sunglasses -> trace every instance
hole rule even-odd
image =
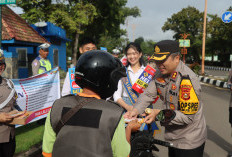
[[[47,48],[40,48],[43,50],[47,52],[50,50]]]

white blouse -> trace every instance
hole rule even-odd
[[[129,74],[132,86],[133,86],[133,85],[139,77],[144,70],[146,68],[143,66],[142,65],[138,71],[135,74],[131,68],[130,64],[127,69],[127,70]],[[113,95],[114,100],[116,103],[118,99],[123,97],[128,97],[128,96],[125,91],[125,88],[123,91],[123,87],[122,82],[120,79],[118,83],[118,88]]]

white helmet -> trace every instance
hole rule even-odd
[[[120,50],[116,49],[114,49],[113,48],[112,53],[117,55],[118,54],[120,53]]]
[[[50,47],[50,44],[46,43],[42,44],[39,46],[41,49],[46,49]]]

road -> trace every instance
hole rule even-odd
[[[204,157],[227,157],[228,153],[228,152],[232,152],[232,146],[231,127],[229,122],[228,121],[229,113],[228,109],[230,96],[230,92],[228,89],[224,89],[213,86],[212,85],[202,84],[202,95],[204,106],[204,113],[206,120],[208,132],[208,138],[206,142],[204,154]],[[159,157],[167,157],[167,148],[160,146],[157,147],[161,150],[159,152],[155,152],[156,156]],[[160,127],[162,128],[162,133],[156,135],[156,138],[161,139],[163,139],[163,134],[164,128]]]

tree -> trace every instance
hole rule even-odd
[[[191,47],[189,52],[193,55],[195,60],[199,62],[200,58],[201,48],[201,44],[198,44],[200,43],[195,41],[200,40],[201,40],[202,36],[203,24],[203,12],[201,12],[195,8],[190,6],[188,7],[183,9],[179,12],[175,14],[174,13],[170,19],[169,17],[162,28],[163,31],[171,30],[174,31],[174,36],[172,37],[176,39],[176,40],[180,39],[180,34],[187,33],[191,35],[189,37],[191,41]]]
[[[72,49],[72,63],[75,64],[76,60],[79,37],[85,36],[89,36],[93,38],[98,40],[102,37],[109,37],[115,39],[126,33],[126,31],[120,29],[120,24],[124,24],[125,18],[128,16],[133,16],[135,17],[140,15],[140,11],[137,7],[131,8],[125,7],[127,0],[110,0],[106,1],[96,0],[37,0],[18,0],[17,5],[23,9],[25,13],[21,16],[25,19],[30,23],[35,23],[39,21],[48,21],[52,22],[61,27],[65,29],[69,38],[73,40]]]
[[[126,34],[126,31],[120,29],[120,25],[125,23],[125,19],[129,16],[131,16],[135,17],[140,16],[140,10],[136,7],[131,8],[125,7],[127,0],[109,0],[105,1],[99,0],[92,0],[91,2],[96,8],[98,16],[94,19],[93,23],[87,26],[85,30],[85,34],[84,35],[93,37],[98,40],[103,36],[109,36],[113,38],[120,38],[121,36]]]
[[[221,18],[216,15],[212,15],[210,14],[208,15],[209,19],[210,19],[208,28],[208,32],[210,36],[207,42],[207,47],[209,47],[209,51],[210,51],[212,56],[217,54],[218,55],[220,60],[223,64],[223,66],[228,66],[230,65],[229,60],[231,52],[232,34],[231,36],[232,28],[232,23],[224,23],[221,19]],[[231,7],[227,10],[232,10]]]
[[[72,61],[73,64],[76,65],[77,51],[78,43],[80,34],[84,33],[83,28],[93,22],[94,17],[97,15],[95,7],[90,3],[84,3],[84,2],[80,0],[74,1],[67,1],[65,0],[61,1],[57,0],[55,4],[53,4],[51,0],[40,0],[40,2],[38,2],[34,0],[30,2],[25,2],[21,0],[18,3],[19,6],[23,8],[25,13],[21,16],[23,17],[31,22],[37,22],[35,18],[35,17],[39,16],[34,12],[37,12],[33,10],[38,10],[39,13],[41,13],[39,19],[42,20],[49,21],[65,29],[68,33],[70,35],[74,36],[73,46]]]
[[[137,40],[136,38],[134,42],[140,45],[140,47],[143,41],[144,43],[144,38],[142,37],[138,37]]]
[[[113,52],[111,51],[116,48],[121,50],[122,51],[124,49],[125,43],[129,40],[125,38],[120,37],[122,38],[113,38],[109,36],[102,36],[101,38],[100,36],[99,43],[99,47],[107,47],[107,51],[109,52]]]

